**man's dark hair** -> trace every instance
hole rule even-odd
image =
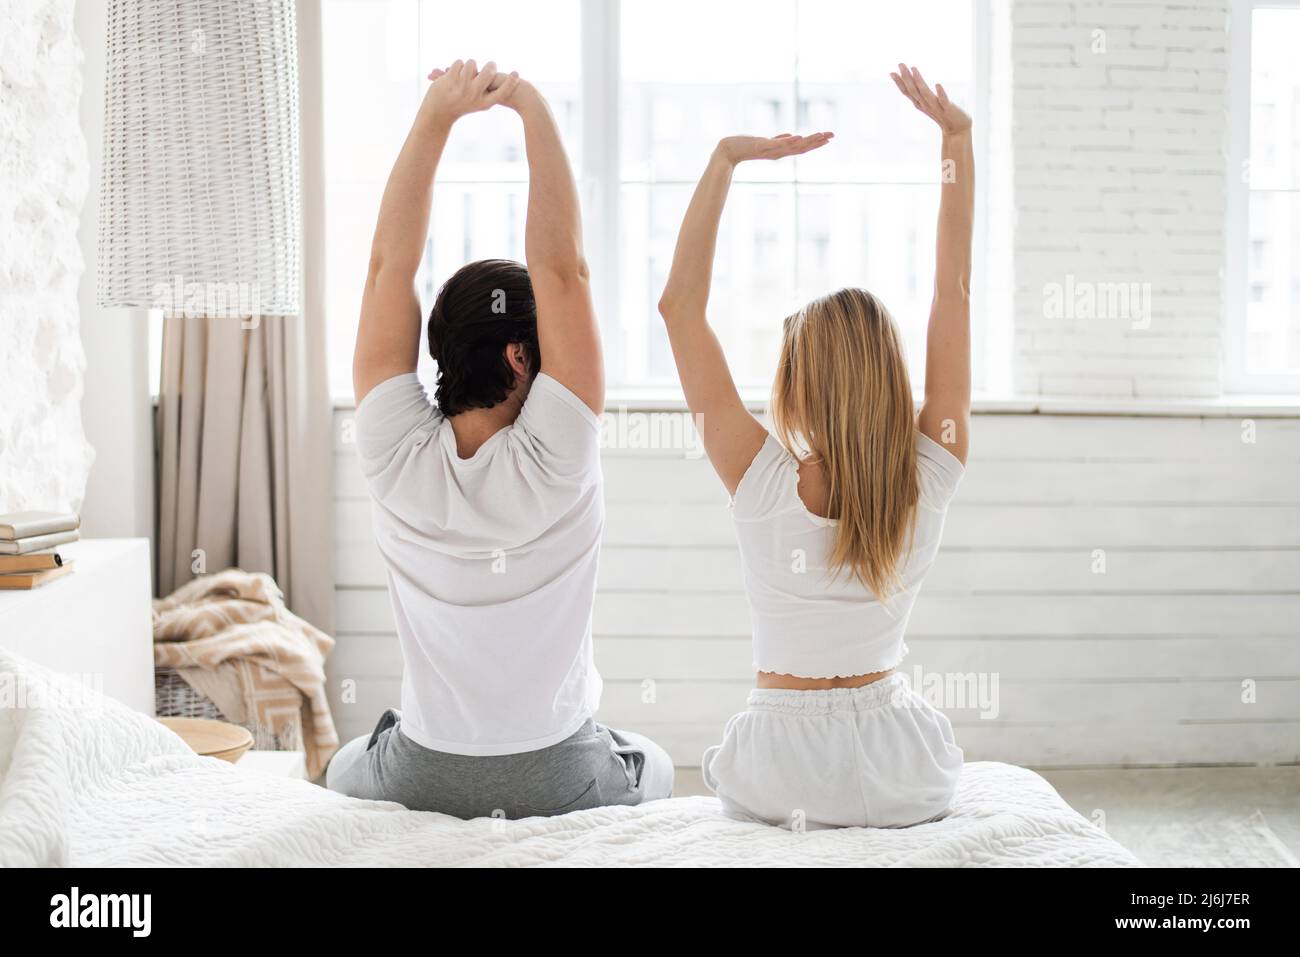
[[[435,398],[440,411],[448,417],[475,408],[490,408],[505,400],[516,385],[515,373],[503,353],[507,344],[518,343],[523,346],[529,371],[535,375],[540,365],[540,349],[537,336],[536,305],[529,275],[523,264],[507,260],[491,259],[467,263],[441,286],[428,319],[429,352],[438,365]]]

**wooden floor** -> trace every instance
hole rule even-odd
[[[1300,867],[1300,766],[1143,769],[1048,770],[1040,772],[1078,813],[1105,827],[1109,834],[1148,866],[1191,867]],[[677,797],[708,793],[697,769],[678,769],[675,790]]]

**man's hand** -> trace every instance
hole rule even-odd
[[[900,63],[899,72],[890,74],[897,87],[918,109],[933,120],[945,135],[959,134],[970,130],[972,123],[971,117],[950,101],[941,83],[936,85],[936,91],[932,91],[917,69]]]
[[[480,70],[473,59],[466,61],[456,60],[447,70],[435,69],[429,75],[431,82],[420,111],[432,118],[436,117],[450,123],[469,113],[482,111],[513,98],[521,82],[517,73],[503,75],[498,72],[495,63],[489,62]]]
[[[521,114],[529,108],[545,103],[544,99],[536,88],[526,80],[520,79],[505,95],[500,101],[502,105]]]
[[[774,160],[793,155],[803,154],[826,145],[835,134],[829,132],[820,132],[802,136],[782,134],[772,138],[741,135],[727,137],[720,141],[715,154],[734,166],[744,161],[759,159]]]

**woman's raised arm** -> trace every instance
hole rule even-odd
[[[819,133],[808,136],[783,135],[773,138],[734,136],[722,140],[714,152],[690,202],[680,231],[666,287],[659,302],[659,310],[664,319],[686,400],[713,465],[729,492],[733,493],[766,437],[766,431],[744,407],[720,345],[706,317],[719,224],[736,164],[751,159],[775,159],[804,153],[825,145],[834,134]]]
[[[918,70],[899,63],[899,72],[890,75],[902,93],[942,129],[942,183],[937,233],[935,283],[927,336],[925,396],[918,422],[920,431],[946,448],[965,464],[969,447],[971,376],[969,315],[975,176],[970,117],[950,101],[942,85],[932,91]]]

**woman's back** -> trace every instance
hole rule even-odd
[[[947,508],[964,470],[960,462],[937,443],[918,433],[916,437],[919,492],[909,549],[898,564],[898,589],[883,603],[856,577],[831,565],[837,520],[820,516],[826,497],[823,477],[804,466],[804,494],[800,494],[800,463],[773,435],[767,438],[737,487],[732,505],[752,619],[754,668],[759,672],[808,678],[827,678],[869,675],[895,668],[906,653],[904,634],[917,593],[937,554]]]

